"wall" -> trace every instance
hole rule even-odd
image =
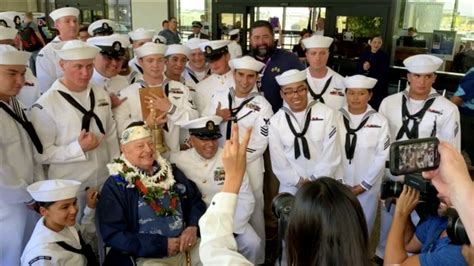
[[[38,9],[36,0],[0,0],[0,12],[7,11],[18,11],[23,12],[30,11],[34,12]]]
[[[168,19],[168,0],[131,0],[132,14],[132,29],[136,29],[142,27],[148,29],[153,29],[161,32],[161,23],[163,20]]]

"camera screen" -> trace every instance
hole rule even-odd
[[[402,145],[398,146],[399,152],[399,170],[405,172],[405,171],[409,172],[431,167],[435,166],[435,156],[437,152],[437,145],[433,142],[424,142],[422,143],[414,143]]]

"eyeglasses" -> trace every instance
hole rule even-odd
[[[306,94],[307,90],[307,88],[299,88],[295,90],[291,90],[283,91],[283,94],[286,96],[292,96],[296,94],[301,96],[305,94]]]

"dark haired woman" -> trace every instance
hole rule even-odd
[[[366,223],[360,203],[350,190],[337,181],[331,178],[324,177],[312,182],[305,183],[296,194],[292,211],[289,218],[286,243],[288,255],[288,265],[348,265],[357,266],[370,265],[369,243]]]
[[[381,35],[376,35],[369,40],[369,49],[365,51],[360,55],[357,66],[357,73],[365,75],[365,76],[377,79],[378,81],[373,90],[373,94],[372,98],[369,103],[377,111],[382,101],[388,94],[389,59],[388,56],[385,52],[380,49],[383,43]]]
[[[98,265],[97,260],[91,248],[84,239],[91,240],[95,237],[95,231],[94,221],[96,201],[98,193],[96,189],[87,189],[87,203],[81,225],[76,225],[76,218],[78,211],[76,196],[81,185],[79,181],[65,180],[45,180],[34,183],[27,188],[32,197],[39,205],[39,211],[42,217],[37,223],[33,233],[21,257],[21,265],[29,266],[42,265],[53,265],[57,266],[76,265]],[[81,233],[76,229],[81,226]]]
[[[299,40],[298,44],[294,45],[292,51],[295,55],[297,55],[300,61],[304,64],[306,64],[306,60],[305,49],[302,43],[302,40],[308,38],[312,36],[313,32],[312,30],[303,29],[300,33],[300,42]]]

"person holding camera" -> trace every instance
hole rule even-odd
[[[339,141],[342,157],[336,176],[342,178],[344,182],[358,198],[364,211],[368,227],[368,231],[371,232],[375,220],[378,204],[378,198],[380,191],[380,187],[386,160],[389,154],[390,140],[388,128],[388,124],[385,118],[374,110],[368,103],[373,95],[372,89],[377,83],[376,79],[367,77],[362,75],[356,75],[342,79],[346,89],[346,93],[347,105],[340,109],[338,116]]]
[[[474,183],[472,182],[472,178],[469,174],[465,161],[462,155],[457,149],[447,142],[441,141],[438,147],[438,151],[440,154],[440,164],[437,169],[430,171],[423,172],[423,177],[430,180],[437,190],[439,196],[443,197],[450,201],[459,214],[470,240],[474,242],[474,210],[470,203],[474,202]]]
[[[447,208],[450,204],[449,200],[442,197],[438,209],[438,216],[430,216],[419,224],[414,231],[413,225],[410,219],[410,215],[418,204],[419,200],[419,191],[409,186],[405,185],[401,194],[397,201],[393,222],[388,236],[384,261],[386,265],[423,265],[467,265],[461,251],[461,246],[452,244],[447,234],[448,220],[446,216]],[[414,254],[411,256],[407,255],[407,252]]]
[[[316,100],[308,101],[309,87],[306,81],[306,72],[293,69],[275,77],[281,88],[280,94],[284,101],[283,107],[270,119],[269,136],[269,146],[273,170],[280,182],[279,192],[288,192],[294,195],[303,183],[314,180],[321,176],[333,176],[340,162],[340,155],[337,134],[335,114],[331,108]]]
[[[408,71],[407,78],[409,82],[409,86],[403,91],[389,96],[382,101],[379,109],[379,113],[386,117],[389,125],[389,130],[392,142],[400,140],[415,139],[430,137],[436,137],[441,140],[447,141],[453,145],[458,149],[460,148],[460,116],[457,107],[447,99],[435,91],[432,86],[436,79],[436,72],[443,62],[442,60],[432,55],[421,54],[408,57],[403,62]],[[389,211],[381,210],[381,228],[380,239],[376,253],[379,258],[383,258],[385,247],[385,243],[392,220],[393,215]],[[389,178],[395,181],[401,181],[404,176],[395,176],[388,174]]]

